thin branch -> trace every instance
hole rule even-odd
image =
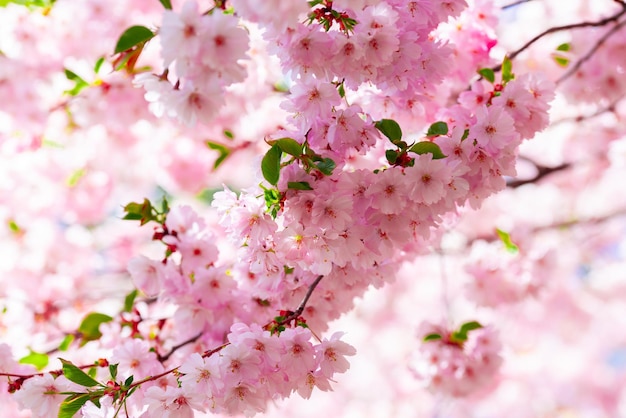
[[[512,180],[507,182],[507,187],[511,188],[515,188],[519,187],[523,185],[537,182],[546,176],[552,173],[564,170],[570,167],[570,164],[566,163],[558,166],[552,167],[548,167],[540,165],[533,163],[537,169],[537,174],[533,177],[528,179],[518,180]]]
[[[504,10],[520,5],[528,2],[533,0],[519,0],[512,3],[501,7],[502,10]]]
[[[323,277],[322,275],[319,275],[310,286],[304,298],[296,310],[289,315],[285,317],[282,321],[278,322],[278,325],[283,325],[295,320],[302,315],[307,303],[313,292]]]
[[[536,42],[546,36],[555,33],[567,30],[591,27],[599,27],[604,26],[612,22],[617,22],[622,16],[626,14],[626,4],[621,1],[617,1],[622,6],[622,10],[615,14],[606,18],[593,22],[588,21],[554,27],[548,29],[535,36],[521,47],[507,55],[511,60],[527,49]],[[501,71],[501,64],[492,68],[493,71]]]
[[[626,216],[626,207],[612,212],[599,216],[582,219],[576,219],[565,221],[557,222],[550,224],[536,226],[530,230],[530,233],[538,233],[543,231],[556,230],[563,230],[571,227],[589,225],[595,225],[603,223],[619,217]],[[496,241],[500,239],[497,234],[493,233],[494,234],[488,234],[476,236],[469,239],[466,243],[466,247],[460,250],[460,252],[467,250],[475,242],[481,240],[489,242]],[[448,252],[449,254],[453,252]]]
[[[562,75],[556,82],[557,86],[559,84],[571,76],[580,68],[582,64],[590,59],[606,41],[612,35],[619,30],[626,24],[626,20],[624,20],[605,33],[596,43],[584,56],[577,60],[573,66],[569,68],[567,72]],[[621,12],[626,14],[626,8]]]
[[[538,232],[547,230],[558,229],[558,230],[580,225],[591,225],[603,223],[603,222],[626,215],[626,207],[607,214],[601,216],[591,217],[584,219],[573,220],[560,222],[556,223],[537,227],[533,229],[533,232]]]
[[[202,331],[199,334],[177,345],[173,346],[169,352],[164,355],[158,355],[156,359],[160,362],[164,362],[166,361],[179,349],[198,340],[202,335]]]
[[[550,126],[553,127],[560,124],[568,122],[574,122],[579,123],[602,115],[606,113],[615,113],[618,103],[624,99],[624,96],[621,96],[615,100],[608,105],[599,109],[592,113],[587,115],[582,114],[574,116],[562,118],[551,123]]]

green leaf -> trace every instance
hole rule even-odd
[[[130,375],[132,376],[130,376],[125,380],[124,385],[125,386],[127,387],[131,385],[134,379],[134,376]]]
[[[402,131],[399,125],[395,120],[387,119],[383,119],[376,122],[375,127],[389,139],[392,143],[401,139],[402,137]]]
[[[493,84],[495,81],[495,74],[493,70],[489,68],[483,68],[477,71],[479,75],[480,75],[491,83]]]
[[[469,129],[465,129],[462,137],[461,140],[462,141],[468,138],[469,134]]]
[[[118,364],[110,364],[109,366],[109,370],[111,378],[111,379],[115,381],[117,376],[118,368]]]
[[[83,89],[90,85],[85,80],[75,73],[68,69],[64,69],[64,72],[67,79],[74,82],[75,86],[71,89],[64,92],[70,95],[75,96],[79,94]]]
[[[11,232],[15,234],[17,234],[21,232],[21,228],[19,226],[15,221],[11,219],[11,220],[8,221],[8,226]]]
[[[165,9],[172,10],[172,6],[170,0],[159,0],[161,4],[162,4]]]
[[[319,171],[326,175],[331,175],[333,171],[336,166],[335,162],[331,159],[329,158],[325,158],[320,161],[315,163],[316,166]]]
[[[276,82],[273,87],[275,92],[284,93],[288,93],[289,91],[289,87],[287,83],[283,80],[279,80],[281,81]]]
[[[146,27],[142,26],[132,26],[124,31],[118,40],[114,52],[116,54],[121,53],[141,44],[143,44],[153,38],[155,35],[151,30]]]
[[[561,51],[567,52],[570,51],[571,47],[571,44],[569,43],[563,43],[558,46],[557,46],[556,50]]]
[[[307,182],[301,181],[303,182],[288,182],[288,189],[297,190],[313,190],[313,189],[308,182]]]
[[[278,213],[281,208],[281,204],[282,194],[276,189],[264,189],[264,196],[266,204],[267,209],[272,217],[272,218],[276,218]]]
[[[394,165],[396,162],[399,155],[399,152],[395,150],[386,150],[385,154],[386,156],[386,158],[389,163],[389,164]]]
[[[64,72],[67,79],[71,81],[76,81],[81,82],[87,84],[87,82],[78,75],[70,70],[68,69],[64,69]]]
[[[302,150],[303,146],[292,138],[282,138],[271,142],[271,143],[279,146],[281,150],[285,153],[293,156],[297,158],[301,156],[303,152]]]
[[[448,157],[444,155],[440,147],[436,143],[428,141],[422,141],[415,144],[408,150],[417,154],[422,154],[431,153],[433,159],[440,159]]]
[[[84,318],[79,327],[78,330],[82,335],[83,342],[91,341],[99,339],[102,335],[99,329],[100,324],[112,321],[114,319],[110,316],[105,314],[99,313],[90,313]]]
[[[102,64],[105,62],[105,58],[104,57],[100,57],[96,62],[96,63],[94,67],[94,72],[97,74],[101,68]]]
[[[78,183],[81,178],[86,174],[86,169],[85,171],[84,167],[73,172],[66,182],[69,187],[75,187]]]
[[[261,167],[262,173],[264,177],[270,184],[275,185],[277,184],[279,179],[280,173],[280,160],[282,155],[282,151],[280,147],[275,143],[268,151],[263,158],[261,163]]]
[[[436,333],[431,333],[427,335],[423,338],[423,340],[424,342],[443,339],[442,338],[442,336],[440,334]]]
[[[44,8],[53,6],[56,0],[0,0],[0,7],[5,7],[11,3],[24,6],[31,8],[32,7],[40,7]]]
[[[225,129],[223,132],[224,136],[229,139],[234,139],[234,135],[232,131]]]
[[[338,92],[341,98],[344,98],[345,96],[345,90],[344,83],[340,83],[338,87]]]
[[[473,321],[462,324],[458,331],[453,332],[450,337],[451,341],[460,344],[464,343],[468,338],[467,333],[473,330],[478,329],[484,327],[480,323],[475,321]]]
[[[47,354],[37,352],[30,350],[30,354],[26,355],[27,356],[21,358],[18,362],[21,364],[28,364],[33,365],[39,370],[41,370],[47,366],[49,362],[49,358]]]
[[[133,307],[134,302],[138,294],[138,290],[136,289],[127,294],[125,298],[123,310],[125,312],[131,312]]]
[[[154,209],[151,202],[146,197],[142,203],[132,202],[128,204],[123,208],[126,214],[122,219],[129,220],[140,220],[142,225],[150,221],[155,219],[153,212]]]
[[[508,83],[510,81],[515,77],[512,71],[512,62],[507,55],[506,57],[505,55],[502,65],[502,80],[504,84]]]
[[[514,244],[510,236],[510,234],[498,228],[496,228],[496,232],[498,236],[509,252],[513,253],[517,253],[519,250],[518,245]]]
[[[128,220],[140,220],[143,218],[142,215],[133,213],[128,213],[121,219]]]
[[[167,196],[167,192],[163,192],[166,193],[162,196],[161,207],[161,213],[164,214],[168,214],[170,210],[169,202]]]
[[[93,395],[88,393],[77,393],[66,398],[60,405],[58,414],[58,418],[72,418]]]
[[[460,332],[466,335],[470,331],[477,329],[483,328],[482,324],[476,321],[469,321],[471,322],[464,323],[460,328]]]
[[[568,66],[568,65],[570,61],[569,59],[561,56],[555,55],[554,54],[553,58],[557,65],[564,67]]]
[[[448,128],[447,123],[442,121],[438,121],[438,122],[433,123],[428,129],[426,136],[433,136],[446,135],[448,132]]]
[[[214,164],[213,168],[216,169],[221,165],[230,154],[231,150],[227,147],[221,144],[211,141],[207,141],[207,146],[211,149],[218,151],[219,155]]]
[[[73,364],[69,361],[63,359],[59,359],[63,365],[63,375],[69,380],[82,386],[91,387],[99,385],[99,383],[82,370]]]
[[[63,340],[60,344],[58,348],[59,351],[67,351],[71,344],[74,340],[75,339],[74,335],[70,334],[68,334]]]

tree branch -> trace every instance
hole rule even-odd
[[[501,7],[502,10],[504,10],[520,5],[528,2],[533,0],[519,0]]]
[[[546,36],[555,33],[567,30],[591,27],[599,27],[604,26],[612,22],[617,22],[622,16],[626,14],[626,4],[622,1],[614,0],[622,6],[622,10],[615,14],[606,18],[593,22],[588,21],[553,27],[546,30],[537,35],[527,42],[521,47],[509,54],[508,57],[512,60],[536,42]],[[492,68],[493,71],[501,71],[501,64]]]
[[[519,187],[523,185],[537,182],[546,176],[552,173],[564,170],[570,167],[570,164],[566,163],[558,166],[552,167],[548,167],[537,164],[532,162],[537,169],[537,173],[534,177],[527,179],[518,180],[514,179],[507,182],[507,187],[511,188],[515,188]]]
[[[202,336],[202,332],[199,333],[199,334],[187,340],[172,347],[170,351],[164,355],[157,355],[157,360],[162,363],[163,362],[167,361],[177,350],[183,347],[188,344],[192,343],[196,341]]]
[[[622,96],[612,102],[608,105],[601,108],[592,113],[587,115],[583,114],[578,115],[569,117],[565,117],[561,119],[555,121],[550,124],[551,127],[564,123],[568,122],[572,122],[579,123],[602,115],[610,112],[612,113],[616,111],[616,108],[619,102],[625,98]]]
[[[616,25],[610,30],[606,32],[584,56],[577,60],[575,64],[571,67],[560,77],[556,80],[556,84],[558,85],[565,80],[571,76],[580,68],[582,64],[590,59],[606,41],[608,38],[620,29],[626,24],[626,19]],[[621,14],[626,13],[626,9],[624,9]]]
[[[283,319],[282,321],[278,322],[278,325],[283,325],[295,320],[302,315],[307,303],[313,292],[324,276],[320,275],[313,282],[309,287],[306,294],[304,298],[300,304],[297,309]]]

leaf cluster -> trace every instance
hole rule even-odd
[[[446,157],[440,148],[437,144],[429,140],[417,142],[410,145],[401,139],[403,134],[400,126],[395,120],[389,119],[383,119],[376,122],[375,126],[397,149],[390,149],[386,151],[386,158],[391,166],[412,167],[415,161],[408,153],[411,152],[418,155],[430,153],[433,159],[440,159]],[[428,129],[426,135],[428,138],[432,138],[443,135],[447,135],[448,131],[448,126],[444,121],[439,121],[432,124]]]

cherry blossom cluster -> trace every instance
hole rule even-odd
[[[297,391],[301,397],[308,399],[314,387],[324,391],[331,390],[331,383],[334,373],[344,373],[350,366],[344,356],[355,355],[355,349],[339,339],[342,333],[334,333],[330,340],[325,339],[316,345],[310,342],[312,335],[310,330],[301,327],[289,328],[274,336],[259,326],[249,326],[239,323],[233,325],[228,336],[229,345],[220,350],[219,354],[203,358],[198,354],[192,354],[177,370],[184,375],[180,379],[180,389],[173,387],[148,389],[146,396],[159,402],[148,402],[149,406],[145,416],[156,417],[184,402],[178,402],[182,394],[190,405],[203,405],[198,409],[231,415],[242,413],[248,416],[265,411],[268,400],[284,398]],[[169,392],[179,393],[172,397]]]
[[[502,359],[499,353],[501,349],[501,344],[498,337],[498,332],[492,327],[483,327],[475,322],[463,324],[458,331],[452,331],[443,326],[439,326],[426,322],[421,325],[417,335],[423,340],[411,363],[411,367],[416,375],[431,391],[444,393],[456,397],[466,396],[491,384],[502,363]]]
[[[158,257],[135,256],[126,267],[139,294],[131,293],[123,312],[115,317],[96,313],[97,324],[63,336],[82,340],[68,353],[87,360],[84,367],[63,361],[63,370],[41,373],[7,362],[8,384],[21,407],[40,417],[56,409],[88,416],[193,416],[197,412],[252,415],[265,411],[267,402],[297,393],[307,399],[315,387],[328,392],[334,375],[348,370],[346,357],[356,353],[336,332],[329,340],[317,336],[329,328],[329,323],[351,309],[368,288],[394,281],[404,262],[428,251],[440,236],[442,227],[464,206],[480,207],[486,198],[506,187],[506,177],[513,177],[519,145],[547,126],[554,85],[538,74],[513,74],[511,60],[503,59],[500,72],[488,69],[493,41],[494,9],[488,1],[465,13],[466,1],[343,1],[285,2],[217,1],[206,11],[190,0],[174,10],[166,0],[159,30],[128,29],[120,39],[114,68],[124,68],[146,92],[145,96],[156,116],[171,115],[187,126],[211,125],[229,141],[235,135],[221,126],[241,124],[234,104],[227,107],[233,91],[245,91],[253,68],[255,77],[261,70],[242,62],[257,53],[249,47],[258,23],[267,47],[281,62],[285,87],[271,86],[287,116],[260,144],[264,155],[253,186],[237,191],[227,187],[214,194],[212,203],[219,219],[206,219],[188,205],[156,210],[149,201],[126,205],[127,219],[157,222],[151,238],[166,247]],[[415,371],[432,390],[461,397],[491,382],[501,362],[495,329],[469,321],[455,331],[427,324]],[[87,82],[68,69],[65,78],[75,83],[72,100],[60,107],[69,110],[76,128],[90,127],[103,138],[97,115],[107,97],[128,95],[128,81],[119,76]],[[174,142],[163,148],[178,182],[191,191],[210,163],[197,163],[194,144],[185,152]],[[153,37],[160,41],[162,73],[142,72],[136,62]],[[486,291],[504,290],[507,303],[519,300],[539,289],[534,277],[521,289],[506,281]],[[137,116],[146,125],[133,100],[114,129],[118,134],[142,128],[129,123]],[[109,177],[76,171],[91,181],[83,186],[107,193],[115,187]],[[469,271],[480,285],[493,270],[478,261]],[[236,147],[210,141],[206,144],[226,159]],[[495,305],[489,295],[476,292],[479,303]],[[137,31],[145,37],[135,43],[123,43]],[[88,208],[94,202],[84,198],[74,209]],[[206,130],[195,135],[204,148]],[[52,316],[57,308],[53,303],[44,310]],[[97,212],[89,221],[96,222],[103,213]],[[94,110],[80,103],[95,103]]]
[[[322,310],[316,309],[315,316],[322,315],[324,323],[350,307],[348,298],[337,299],[330,295],[357,294],[371,284],[378,286],[390,279],[398,264],[393,261],[399,249],[416,251],[425,246],[431,233],[441,222],[442,217],[468,201],[475,207],[489,195],[505,187],[504,175],[514,175],[515,152],[522,139],[547,123],[547,102],[551,97],[549,85],[533,78],[520,77],[503,87],[499,85],[497,95],[483,84],[484,92],[480,95],[473,90],[462,95],[462,105],[441,111],[449,131],[415,145],[438,145],[446,158],[430,153],[407,152],[400,147],[389,161],[379,169],[350,169],[348,164],[326,176],[301,164],[294,163],[281,171],[277,186],[280,208],[275,219],[267,211],[267,189],[256,188],[237,194],[229,190],[216,194],[214,203],[222,217],[220,221],[235,245],[239,246],[239,256],[248,267],[237,273],[243,282],[251,273],[258,288],[274,293],[307,285],[319,274],[328,275],[331,279],[321,284],[330,297]],[[382,142],[374,127],[359,117],[353,117],[355,124],[343,123],[341,138],[359,138],[362,142],[358,147],[364,154],[369,140]],[[344,144],[329,141],[323,146],[310,135],[298,138],[304,143],[318,145],[323,154],[342,161],[334,148],[343,149]],[[369,135],[357,136],[364,126]],[[280,139],[278,145],[288,143]]]
[[[480,305],[495,307],[501,304],[510,304],[522,301],[530,297],[537,297],[550,281],[555,270],[556,256],[554,250],[541,251],[537,250],[528,254],[515,250],[506,250],[502,244],[498,242],[491,243],[479,242],[472,247],[472,253],[465,266],[465,271],[470,275],[471,279],[467,286],[468,297]]]
[[[624,60],[624,40],[626,36],[624,15],[626,8],[623,3],[615,2],[612,13],[606,13],[595,20],[601,22],[605,19],[609,24],[601,29],[593,26],[574,31],[560,43],[556,45],[551,53],[551,57],[555,65],[562,68],[564,72],[561,76],[563,83],[563,93],[573,101],[590,103],[605,101],[610,103],[621,99],[626,91],[626,86],[621,70],[626,64]],[[593,55],[594,60],[588,59]]]
[[[178,118],[183,124],[194,125],[198,122],[209,123],[216,115],[223,102],[224,88],[230,85],[244,80],[246,73],[240,61],[246,58],[249,41],[248,36],[244,28],[238,26],[238,20],[235,16],[223,13],[217,6],[208,13],[200,13],[197,2],[190,0],[185,3],[179,13],[169,10],[164,11],[161,25],[158,32],[165,71],[162,75],[147,73],[140,74],[135,79],[135,83],[146,88],[146,99],[153,104],[152,109],[159,116],[165,113]],[[169,69],[172,65],[176,81],[173,87],[169,80]]]

